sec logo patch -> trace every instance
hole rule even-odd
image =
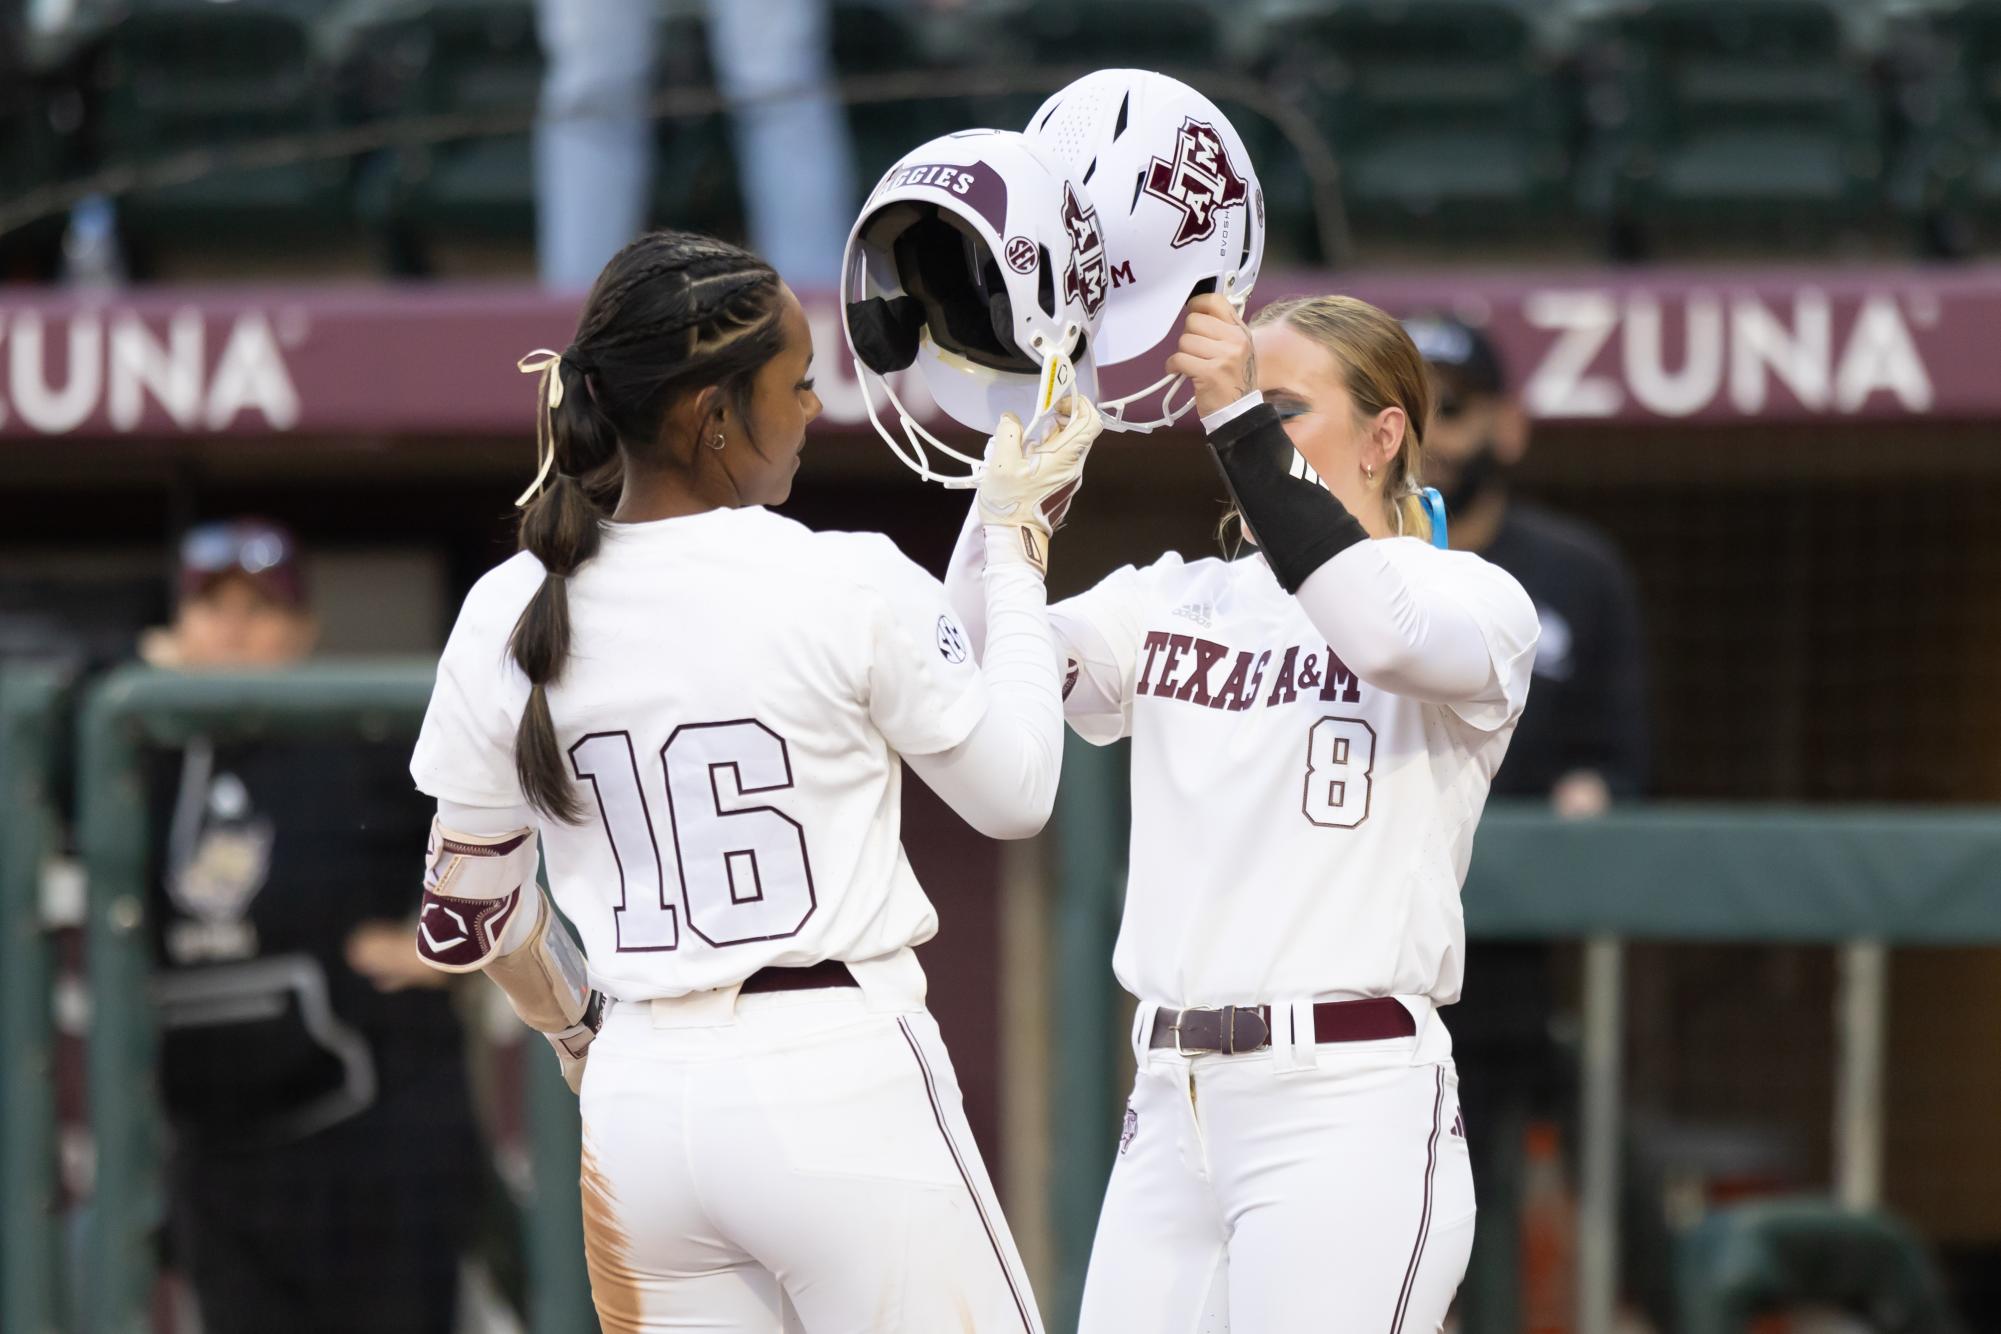
[[[939,651],[947,662],[957,664],[965,661],[968,655],[968,647],[963,633],[949,616],[940,614],[936,624],[936,642]]]
[[[1008,263],[1015,271],[1025,274],[1031,273],[1037,268],[1038,258],[1036,248],[1033,242],[1025,236],[1017,235],[1007,241],[1005,256]]]

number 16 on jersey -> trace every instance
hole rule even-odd
[[[649,801],[631,734],[623,730],[588,734],[569,749],[570,763],[578,779],[589,783],[620,874],[619,905],[614,909],[619,952],[673,951],[682,944],[682,926],[709,945],[720,947],[794,936],[815,911],[816,898],[803,827],[776,807],[745,801],[794,786],[786,740],[758,721],[744,719],[678,726],[659,751],[665,788]],[[662,851],[661,832],[666,833],[672,868]],[[663,832],[655,811],[666,816]]]

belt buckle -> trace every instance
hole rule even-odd
[[[1175,1012],[1177,1018],[1168,1028],[1174,1038],[1174,1050],[1177,1055],[1185,1058],[1193,1055],[1214,1053],[1226,1055],[1235,1055],[1240,1052],[1235,1043],[1236,1024],[1240,1016],[1248,1015],[1258,1020],[1265,1033],[1243,1050],[1252,1052],[1269,1039],[1269,1028],[1255,1006],[1226,1005],[1221,1007],[1193,1007]],[[1220,1023],[1218,1047],[1189,1050],[1182,1046],[1182,1019],[1190,1014],[1218,1014]]]
[[[1212,1007],[1192,1007],[1176,1011],[1176,1018],[1169,1027],[1174,1039],[1174,1050],[1176,1055],[1185,1059],[1194,1055],[1203,1054],[1208,1049],[1200,1049],[1191,1052],[1183,1048],[1181,1040],[1182,1028],[1182,1019],[1192,1013],[1217,1013]]]

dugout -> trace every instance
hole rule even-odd
[[[1991,803],[2001,796],[2001,723],[1987,687],[2001,649],[1992,575],[2001,564],[2001,475],[1988,442],[2001,394],[1977,352],[2001,302],[2001,269],[1679,271],[1269,277],[1263,296],[1339,287],[1397,310],[1454,309],[1493,329],[1538,421],[1520,489],[1607,528],[1633,564],[1645,602],[1656,740],[1654,794],[1665,799],[1817,805]],[[121,636],[164,610],[173,534],[194,520],[255,511],[294,525],[310,551],[333,656],[435,653],[465,586],[508,551],[509,503],[532,465],[533,382],[512,369],[522,352],[566,342],[574,307],[519,287],[434,289],[159,289],[101,302],[42,296],[0,307],[0,438],[11,464],[0,498],[0,622],[13,660],[56,622],[82,636],[58,651],[99,664],[119,656]],[[1679,1128],[1779,1126],[1785,1170],[1805,1186],[1835,1180],[1841,954],[1810,932],[1787,943],[1686,943],[1665,932],[1625,950],[1625,1102]],[[913,849],[945,924],[926,961],[976,1129],[1010,1201],[1043,1194],[1055,1147],[1041,1109],[1090,1072],[1059,1064],[1031,1022],[1073,969],[1108,983],[1103,915],[1077,922],[1036,850],[1000,856],[932,807],[912,816]],[[1889,954],[1881,1191],[1946,1256],[1968,1315],[1994,1308],[1977,1286],[2001,1248],[1985,1071],[1963,1055],[2001,1038],[2001,963],[1992,949],[1936,937]],[[930,568],[941,569],[961,516],[959,500],[916,483],[866,430],[831,306],[811,301],[827,414],[813,436],[790,513],[813,525],[881,528]],[[1209,552],[1220,489],[1194,440],[1106,438],[1054,562],[1059,594],[1164,548]],[[1062,1229],[1016,1223],[1057,1308]],[[1118,857],[1117,806],[1094,815],[1114,831],[1102,855]],[[997,1042],[979,1036],[993,1014],[1011,1015]]]

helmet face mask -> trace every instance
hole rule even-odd
[[[1106,397],[1098,404],[1101,415],[1110,429],[1139,433],[1146,433],[1172,425],[1192,410],[1194,399],[1193,388],[1184,374],[1163,372],[1151,382],[1126,392],[1107,391],[1116,395]],[[1173,351],[1170,345],[1163,348],[1161,363]],[[1136,370],[1139,363],[1133,362],[1120,369]]]
[[[1099,406],[1108,428],[1142,433],[1169,425],[1190,411],[1193,395],[1182,393],[1182,377],[1165,375],[1160,368],[1174,346],[1188,298],[1202,292],[1218,292],[1242,311],[1261,269],[1264,240],[1264,199],[1247,150],[1226,117],[1204,95],[1174,79],[1151,71],[1114,69],[1083,76],[1047,100],[1031,120],[1026,135],[1090,184],[1104,209],[1104,234],[1112,285],[1095,354],[1099,374],[1113,386]]]
[[[843,269],[843,318],[870,420],[901,460],[927,479],[962,488],[977,483],[982,461],[915,422],[885,376],[914,366],[944,413],[985,436],[1010,411],[1032,432],[1072,387],[1095,396],[1092,347],[1110,284],[1097,218],[1086,191],[1018,133],[976,129],[934,140],[906,155],[878,184],[851,233]],[[896,412],[894,430],[877,414],[877,391]]]

